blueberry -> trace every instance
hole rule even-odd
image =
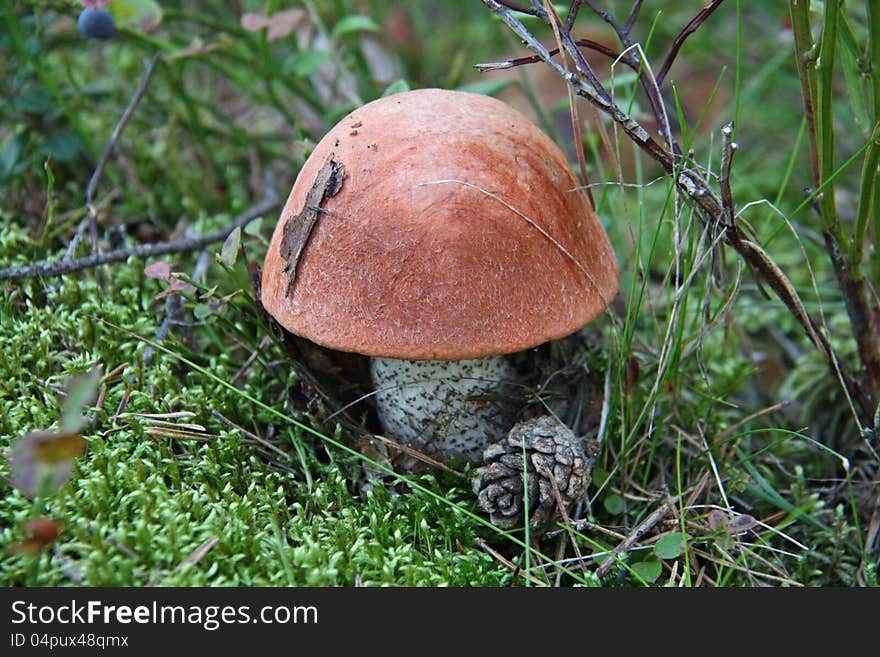
[[[86,38],[95,38],[106,39],[112,36],[115,31],[115,22],[113,17],[110,12],[104,9],[97,9],[87,8],[83,10],[78,19],[77,24],[79,30]]]

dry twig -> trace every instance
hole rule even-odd
[[[138,88],[111,135],[110,139],[104,148],[94,171],[87,186],[85,199],[89,229],[90,246],[92,255],[97,254],[97,211],[93,202],[95,189],[110,157],[122,133],[140,102],[145,94],[161,56],[158,52],[151,60]]]
[[[596,573],[600,578],[606,576],[617,561],[620,553],[626,551],[638,542],[644,534],[648,532],[670,512],[671,506],[669,500],[664,500],[664,503],[648,516],[643,522],[636,526],[624,540],[612,550],[610,555],[599,566]]]
[[[23,267],[0,269],[0,280],[17,280],[38,277],[54,277],[110,263],[124,261],[131,257],[146,258],[175,253],[182,253],[199,251],[214,243],[223,242],[235,228],[243,227],[276,207],[279,202],[279,197],[274,187],[272,178],[267,178],[263,199],[258,203],[233,219],[227,226],[204,235],[165,242],[146,244],[88,256],[79,259],[40,263]]]

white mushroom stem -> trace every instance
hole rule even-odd
[[[511,395],[502,385],[515,380],[515,370],[504,356],[492,356],[478,359],[450,361],[429,360],[413,361],[384,358],[371,358],[371,374],[375,390],[378,413],[383,429],[389,437],[440,460],[477,463],[481,461],[483,449],[509,431],[512,420],[510,406],[503,401]]]

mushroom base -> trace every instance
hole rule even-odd
[[[516,406],[510,402],[510,391],[504,388],[516,380],[516,370],[504,355],[478,359],[451,361],[412,361],[384,358],[371,358],[370,365],[378,416],[384,431],[392,438],[407,446],[443,462],[480,463],[484,449],[507,433],[512,424]]]

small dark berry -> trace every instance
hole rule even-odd
[[[115,22],[113,17],[110,12],[104,9],[99,9],[85,8],[79,16],[77,23],[78,28],[83,35],[88,38],[95,38],[106,39],[111,37],[115,31]]]

